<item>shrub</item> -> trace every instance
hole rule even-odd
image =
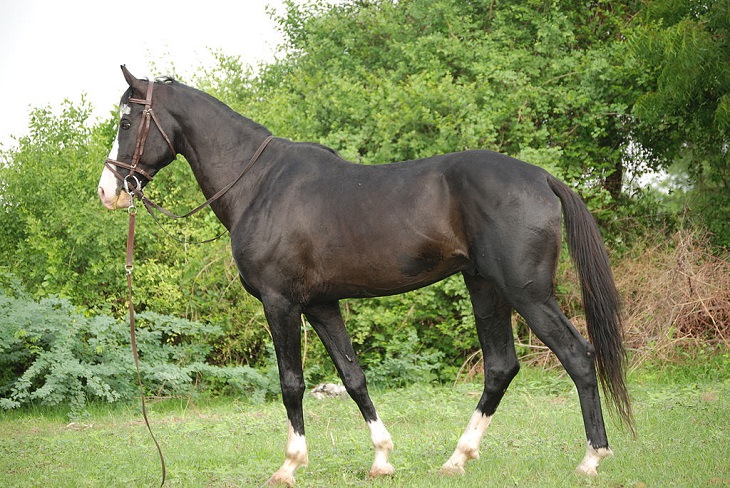
[[[394,362],[410,361],[414,365],[421,364],[438,363],[439,367],[434,370],[430,380],[451,381],[463,362],[479,345],[475,329],[470,300],[461,276],[455,276],[425,288],[405,294],[362,300],[349,300],[344,302],[343,313],[356,350],[366,371],[376,372],[375,376],[387,380],[386,375],[381,374],[385,369],[395,369],[390,382],[399,382]]]
[[[15,288],[10,292],[0,290],[0,408],[8,409],[34,403],[45,405],[68,404],[72,415],[78,414],[91,401],[113,402],[132,399],[137,391],[134,366],[130,352],[129,326],[109,316],[88,316],[76,310],[68,300],[59,298],[32,299]],[[143,382],[148,394],[159,395],[189,394],[202,387],[222,392],[245,393],[255,400],[271,395],[277,382],[271,380],[272,374],[261,373],[249,367],[218,367],[205,363],[212,348],[209,344],[222,333],[221,328],[150,312],[139,314],[137,334]]]
[[[74,412],[82,409],[91,397],[110,402],[129,397],[134,391],[128,353],[124,356],[118,345],[124,341],[119,324],[107,317],[86,317],[76,312],[67,300],[55,298],[47,298],[36,301],[23,297],[14,297],[0,294],[0,391],[0,407],[7,409],[35,402],[47,405],[69,404]]]
[[[404,341],[385,346],[385,356],[379,364],[371,364],[366,373],[369,382],[374,385],[389,387],[403,387],[417,383],[431,383],[438,379],[443,366],[441,362],[444,355],[442,352],[432,349],[423,350],[415,330],[410,328]]]
[[[624,297],[625,307],[625,334],[628,347],[634,351],[634,362],[641,362],[647,359],[667,359],[678,350],[711,346],[730,347],[730,262],[727,255],[714,255],[708,252],[710,239],[705,233],[689,230],[680,230],[669,238],[646,243],[633,254],[622,260],[615,269],[618,287]]]

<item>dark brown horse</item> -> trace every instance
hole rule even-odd
[[[169,79],[153,83],[137,79],[122,67],[129,89],[122,95],[118,137],[99,183],[99,197],[108,208],[128,207],[131,193],[139,194],[150,179],[180,153],[187,159],[204,194],[215,199],[210,205],[231,236],[232,250],[244,287],[262,302],[276,351],[283,399],[290,425],[284,464],[268,481],[292,485],[296,469],[308,462],[302,405],[305,388],[300,345],[300,320],[303,313],[325,345],[351,398],[356,402],[369,427],[376,454],[370,475],[386,475],[395,471],[387,459],[393,442],[369,397],[364,376],[344,324],[338,301],[347,297],[367,297],[396,294],[428,285],[456,273],[462,273],[470,294],[484,359],[485,374],[483,394],[453,454],[441,467],[447,473],[463,473],[465,462],[478,456],[482,436],[518,368],[510,319],[513,309],[523,316],[536,335],[556,354],[577,387],[587,438],[587,451],[577,471],[594,475],[601,459],[610,455],[600,402],[596,370],[609,399],[621,417],[630,425],[631,413],[624,378],[624,361],[618,296],[597,226],[580,198],[563,183],[538,167],[490,151],[469,151],[380,166],[359,165],[345,161],[327,147],[272,137],[266,128],[238,114],[209,95]],[[554,297],[554,277],[560,249],[563,217],[569,246],[580,278],[590,341],[584,339],[560,310]]]

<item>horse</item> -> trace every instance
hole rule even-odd
[[[510,383],[519,370],[511,323],[513,310],[519,313],[539,339],[553,351],[577,387],[587,441],[586,452],[575,471],[594,476],[601,460],[611,455],[602,412],[598,378],[613,413],[632,429],[632,416],[625,378],[626,355],[622,340],[620,300],[597,224],[579,196],[565,184],[541,168],[492,151],[471,150],[382,165],[349,163],[328,147],[274,137],[267,128],[239,114],[214,97],[170,78],[149,81],[137,78],[121,66],[128,87],[121,98],[118,134],[99,181],[98,195],[107,209],[126,208],[155,175],[182,153],[214,213],[230,234],[232,253],[244,288],[262,303],[276,353],[283,402],[289,424],[284,463],[269,479],[267,484],[293,486],[295,471],[309,462],[302,405],[305,390],[301,349],[301,318],[303,314],[324,344],[346,389],[367,423],[375,454],[369,476],[392,475],[395,469],[387,458],[394,444],[368,393],[366,380],[345,326],[339,305],[341,299],[393,295],[413,290],[461,272],[469,293],[484,362],[484,383],[481,397],[451,456],[441,465],[441,473],[463,474],[467,461],[478,458],[481,441]],[[589,337],[586,341],[560,309],[554,296],[556,267],[561,248],[563,220],[568,247],[579,277]]]

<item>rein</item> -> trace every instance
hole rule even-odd
[[[191,242],[181,240],[167,231],[163,226],[154,211],[155,210],[163,214],[172,219],[182,219],[187,218],[199,212],[212,204],[230,190],[251,168],[257,161],[268,145],[274,137],[269,135],[261,144],[252,157],[236,178],[229,183],[200,205],[182,215],[178,215],[164,208],[147,197],[143,192],[136,177],[136,186],[130,188],[125,178],[125,189],[133,199],[136,197],[142,201],[147,211],[160,228],[171,238],[181,243],[186,244]],[[222,237],[226,232],[225,230],[213,238],[200,241],[193,241],[192,244],[202,244],[212,242]],[[109,168],[118,178],[122,179],[122,175],[118,173],[115,168]]]
[[[141,199],[149,213],[155,218],[152,208],[173,219],[180,219],[187,218],[199,212],[217,200],[230,190],[251,168],[257,161],[268,145],[274,137],[269,135],[261,144],[246,165],[242,170],[237,177],[225,186],[204,202],[193,209],[182,215],[176,215],[148,198],[138,186],[128,191],[131,195],[139,197]]]
[[[144,105],[144,119],[139,128],[131,165],[110,158],[106,160],[105,165],[115,176],[123,182],[125,191],[131,196],[128,212],[129,218],[125,268],[127,280],[129,312],[130,340],[140,394],[143,418],[149,433],[156,447],[160,460],[162,477],[160,486],[164,486],[166,479],[166,466],[162,449],[153,432],[148,417],[144,389],[141,375],[138,349],[136,337],[136,319],[133,300],[133,268],[134,246],[137,208],[134,204],[135,197],[140,199],[149,213],[158,224],[160,224],[152,208],[174,219],[187,218],[199,212],[217,200],[230,190],[254,165],[274,137],[270,135],[261,144],[237,177],[200,205],[183,215],[177,215],[150,200],[143,192],[141,183],[134,173],[138,173],[150,181],[153,176],[138,166],[153,121],[175,156],[177,153],[171,141],[161,126],[152,109],[152,97],[154,82],[150,80],[145,100],[130,98],[129,102]],[[121,167],[131,171],[125,176],[120,174],[115,167]],[[223,232],[214,238],[199,243],[210,242],[221,237]]]
[[[144,389],[140,369],[138,348],[136,338],[136,322],[133,298],[133,280],[132,276],[136,213],[136,208],[133,204],[133,197],[132,202],[128,209],[129,219],[125,270],[126,270],[128,294],[129,310],[130,342],[133,355],[140,394],[143,418],[149,433],[157,449],[161,465],[161,471],[162,477],[160,486],[162,487],[166,480],[166,466],[164,456],[161,447],[152,430],[148,417]]]

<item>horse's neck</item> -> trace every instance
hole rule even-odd
[[[188,119],[183,122],[185,143],[181,152],[187,159],[205,197],[210,198],[239,176],[253,156],[260,145],[271,133],[262,126],[233,112],[225,106],[204,98],[197,102],[202,105],[188,114]],[[229,230],[235,217],[234,212],[246,204],[244,195],[252,193],[246,189],[250,182],[245,175],[236,185],[210,205],[218,217]]]

